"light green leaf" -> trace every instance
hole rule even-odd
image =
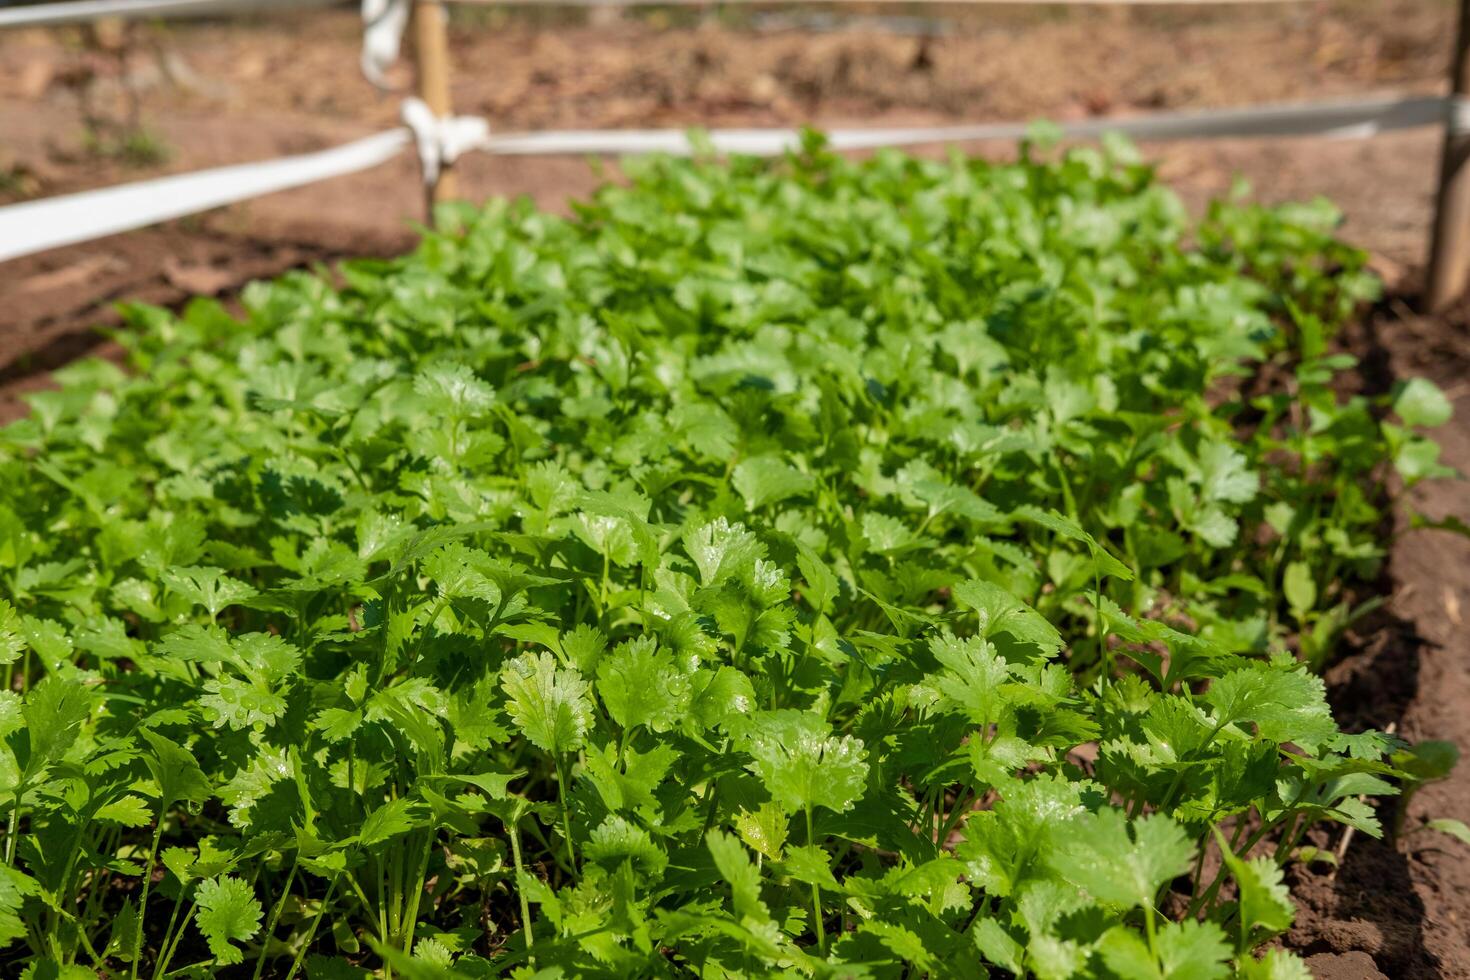
[[[1120,810],[1107,808],[1056,827],[1056,846],[1048,861],[1061,875],[1081,887],[1101,903],[1123,907],[1140,907],[1152,904],[1159,889],[1167,882],[1188,871],[1195,850],[1187,835],[1176,822],[1163,815],[1151,814],[1130,822]]]
[[[164,569],[161,577],[164,583],[174,592],[195,604],[204,606],[209,612],[211,619],[216,619],[220,610],[253,597],[258,593],[252,586],[226,575],[220,568],[203,566]]]
[[[597,669],[597,690],[614,721],[624,729],[646,727],[655,732],[663,732],[677,724],[690,703],[690,678],[676,666],[672,653],[657,647],[654,637],[646,635],[623,644],[602,660]]]
[[[507,708],[513,722],[533,745],[555,755],[574,751],[582,745],[593,716],[593,707],[588,695],[588,685],[576,669],[559,667],[553,655],[543,651],[538,654],[526,653],[508,662],[501,671],[501,685],[507,696]]]
[[[1423,378],[1412,378],[1405,382],[1394,397],[1393,408],[1405,424],[1412,427],[1437,427],[1449,421],[1453,413],[1452,403],[1433,382]]]
[[[140,797],[130,794],[121,797],[99,808],[92,817],[96,820],[113,823],[129,827],[140,827],[148,825],[152,820],[155,808],[151,807]]]
[[[153,749],[152,754],[143,757],[159,788],[162,806],[166,808],[176,802],[203,803],[213,795],[212,787],[193,753],[157,733],[144,729],[140,733]]]
[[[197,903],[196,922],[217,962],[223,966],[243,962],[243,951],[233,943],[249,941],[258,932],[264,911],[249,885],[237,878],[228,876],[201,882],[194,897]]]
[[[1466,844],[1470,844],[1470,827],[1462,821],[1451,818],[1438,818],[1429,820],[1424,826],[1428,829],[1446,834]]]
[[[811,806],[821,806],[840,812],[849,809],[862,794],[868,769],[863,741],[851,736],[835,737],[826,721],[811,713],[787,709],[762,712],[750,717],[742,727],[742,746],[754,758],[749,768],[761,779],[775,801],[791,812],[800,812]]]
[[[1317,589],[1310,566],[1305,561],[1295,561],[1288,564],[1283,577],[1283,592],[1298,622],[1301,622],[1306,614],[1315,608],[1317,599]]]
[[[809,492],[815,485],[814,478],[798,470],[779,457],[766,455],[749,458],[738,463],[733,473],[732,482],[750,510],[756,510],[764,506]]]
[[[1237,884],[1238,892],[1238,916],[1240,931],[1238,952],[1245,954],[1262,942],[1286,931],[1294,921],[1295,907],[1288,889],[1284,883],[1282,869],[1273,858],[1263,855],[1245,861],[1231,851],[1229,843],[1216,827],[1214,833],[1224,860]]]
[[[706,844],[723,879],[731,887],[733,904],[737,916],[743,919],[751,919],[759,923],[770,922],[770,914],[760,895],[761,876],[736,837],[714,829],[706,836]]]

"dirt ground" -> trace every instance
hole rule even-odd
[[[1439,739],[1456,743],[1466,758],[1452,779],[1425,787],[1411,803],[1406,829],[1438,817],[1470,818],[1470,637],[1464,627],[1470,612],[1470,540],[1441,531],[1408,531],[1407,509],[1435,518],[1454,516],[1470,521],[1470,489],[1461,481],[1435,481],[1408,492],[1396,517],[1388,573],[1391,604],[1382,616],[1350,638],[1351,652],[1328,671],[1329,690],[1340,722],[1352,728],[1396,726],[1398,734],[1412,741]],[[1402,847],[1356,835],[1336,872],[1321,866],[1293,868],[1291,885],[1302,908],[1287,944],[1309,955],[1315,975],[1328,979],[1470,977],[1470,848],[1433,831],[1408,833]],[[1395,381],[1416,375],[1436,381],[1454,402],[1457,416],[1434,434],[1442,447],[1442,461],[1470,474],[1470,301],[1442,317],[1415,316],[1403,297],[1392,297],[1348,334],[1345,345],[1362,359],[1365,391],[1387,392]],[[1339,833],[1320,838],[1321,845],[1337,846]]]
[[[1449,0],[1340,0],[1286,5],[1150,9],[850,7],[661,11],[643,15],[461,10],[452,34],[455,108],[487,116],[496,129],[801,124],[844,126],[1080,117],[1388,92],[1441,92],[1454,14]],[[65,30],[0,34],[0,203],[210,166],[319,149],[394,125],[399,95],[378,93],[357,74],[358,21],[351,11],[333,10],[230,23],[135,25],[128,36],[126,65],[112,53],[117,38]],[[126,298],[173,305],[196,293],[230,295],[251,279],[351,255],[392,254],[411,246],[421,204],[416,166],[407,154],[374,170],[153,228],[0,264],[0,421],[25,410],[18,396],[48,383],[46,372],[85,352],[109,350],[94,326],[117,322],[108,305]],[[1418,129],[1367,140],[1232,140],[1147,146],[1165,179],[1196,209],[1243,175],[1266,201],[1328,196],[1344,210],[1344,235],[1373,253],[1376,267],[1398,291],[1348,337],[1371,390],[1386,391],[1396,378],[1425,374],[1445,387],[1461,414],[1438,433],[1447,463],[1470,473],[1470,304],[1445,318],[1416,317],[1411,296],[1425,248],[1438,152],[1436,132]],[[1338,870],[1295,869],[1293,885],[1304,908],[1287,942],[1310,957],[1315,975],[1333,978],[1470,978],[1470,848],[1425,831],[1402,850],[1358,835]],[[1391,557],[1392,606],[1328,677],[1345,720],[1470,745],[1470,542],[1439,531],[1396,535]],[[557,211],[594,188],[598,177],[582,159],[470,157],[458,167],[466,197],[522,193]],[[79,93],[110,119],[126,115],[130,87],[152,142],[140,152],[99,152],[84,139]],[[1410,826],[1434,816],[1470,820],[1469,759],[1455,778],[1422,791],[1411,806]],[[1411,492],[1406,503],[1433,517],[1470,518],[1470,490],[1446,481]],[[1014,148],[985,143],[967,150],[1002,157]],[[412,75],[402,64],[393,79],[405,86]]]

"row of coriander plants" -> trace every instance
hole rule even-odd
[[[1333,240],[1331,208],[1219,205],[1196,224],[1123,146],[1013,164],[837,159],[816,142],[778,164],[644,161],[565,220],[504,202],[458,211],[411,256],[251,287],[240,318],[205,300],[182,313],[133,308],[128,373],[100,360],[74,364],[0,438],[0,653],[9,684],[0,697],[0,939],[8,965],[30,977],[383,976],[763,976],[1301,977],[1289,952],[1255,952],[1293,920],[1282,869],[1323,821],[1381,832],[1370,803],[1443,769],[1449,750],[1338,730],[1316,675],[1342,630],[1374,602],[1391,470],[1406,484],[1444,474],[1420,429],[1448,418],[1447,400],[1422,380],[1377,398],[1338,394],[1352,359],[1332,349],[1332,333],[1373,291],[1360,254]]]

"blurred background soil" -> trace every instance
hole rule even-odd
[[[1446,72],[1453,10],[1449,0],[1335,0],[1316,3],[1133,8],[885,5],[678,8],[647,11],[452,8],[453,99],[457,111],[485,115],[496,130],[710,125],[899,125],[1082,117],[1346,96],[1368,92],[1438,92]],[[351,8],[268,13],[244,20],[143,22],[86,33],[81,27],[0,32],[0,203],[177,172],[319,149],[395,125],[400,95],[376,91],[359,73],[360,20]],[[12,377],[55,360],[50,345],[109,316],[108,304],[125,296],[174,303],[189,294],[227,291],[260,276],[317,259],[397,252],[411,245],[421,206],[415,161],[407,154],[379,168],[139,232],[0,264],[0,369]],[[1368,140],[1233,140],[1148,146],[1166,179],[1195,207],[1244,175],[1268,201],[1328,195],[1346,211],[1345,235],[1380,255],[1391,279],[1422,258],[1437,156],[1437,134],[1425,128]],[[493,158],[473,154],[458,167],[466,196],[527,194],[554,210],[595,187],[595,172],[581,158]],[[391,80],[407,90],[412,69],[399,63]],[[123,136],[109,128],[136,115],[138,130]],[[971,145],[971,151],[1006,156],[1008,145]]]

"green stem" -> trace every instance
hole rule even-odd
[[[571,829],[568,795],[569,790],[568,779],[564,758],[558,754],[555,761],[559,779],[558,796],[562,821],[562,827],[568,853],[568,863],[574,875],[577,873],[577,864]]]
[[[825,957],[826,951],[826,944],[825,927],[823,922],[820,889],[817,884],[812,883],[813,921],[819,950]],[[808,846],[815,846],[815,841],[813,828],[812,807],[808,804],[805,811]]]
[[[284,979],[289,980],[293,979],[314,939],[315,934],[322,918],[330,904],[341,874],[334,875],[330,883],[325,896],[302,942]]]
[[[941,848],[946,841],[966,815],[979,793],[978,789],[967,787],[962,787],[956,798],[956,803],[942,830],[938,844]]]
[[[376,902],[378,918],[378,930],[381,941],[386,945],[391,944],[391,934],[389,930],[386,902],[387,883],[381,856],[375,858],[377,891]],[[385,978],[391,980],[392,972],[391,966],[385,959],[383,968]]]
[[[176,898],[163,944],[160,948],[160,957],[155,966],[153,980],[159,980],[166,975],[168,966],[184,935],[182,927],[175,932],[179,910],[181,906],[186,884],[181,881],[179,894]],[[191,903],[189,914],[193,913],[194,903]],[[189,915],[185,915],[184,920],[187,924]]]
[[[534,938],[528,898],[521,881],[524,871],[518,826],[518,815],[505,823],[509,834],[516,873],[516,886],[525,937],[527,961],[534,966],[533,952]]]
[[[274,905],[264,932],[262,936],[262,942],[253,975],[253,980],[260,980],[264,967],[270,939],[274,934],[285,903],[289,896],[292,885],[299,866],[300,852],[297,850],[280,896]]]
[[[18,831],[18,824],[22,793],[21,789],[17,788],[13,795],[13,805],[8,819],[6,836],[5,857],[6,866],[13,866]]]
[[[715,819],[716,809],[716,780],[712,777],[707,784],[704,803],[706,811],[700,838],[700,844],[702,848]]]
[[[132,964],[130,972],[130,980],[137,980],[138,968],[143,952],[143,927],[155,864],[156,855],[162,835],[164,818],[166,813],[166,805],[160,805],[154,834],[151,842],[140,901],[138,906]]]
[[[389,871],[389,897],[388,908],[389,912],[390,944],[402,937],[402,920],[404,901],[403,859],[404,849],[400,847],[393,847],[390,852]]]
[[[1149,900],[1145,905],[1145,924],[1148,943],[1154,961],[1158,962],[1156,911],[1154,905],[1154,896],[1150,896]]]
[[[432,852],[435,834],[432,828],[427,834],[415,874],[409,881],[412,891],[402,925],[404,937],[404,952],[411,955],[415,928],[424,888],[424,881],[430,856]]]
[[[607,598],[610,570],[610,559],[608,554],[604,551],[603,558],[603,563],[599,595],[599,614],[605,616],[607,612]]]

